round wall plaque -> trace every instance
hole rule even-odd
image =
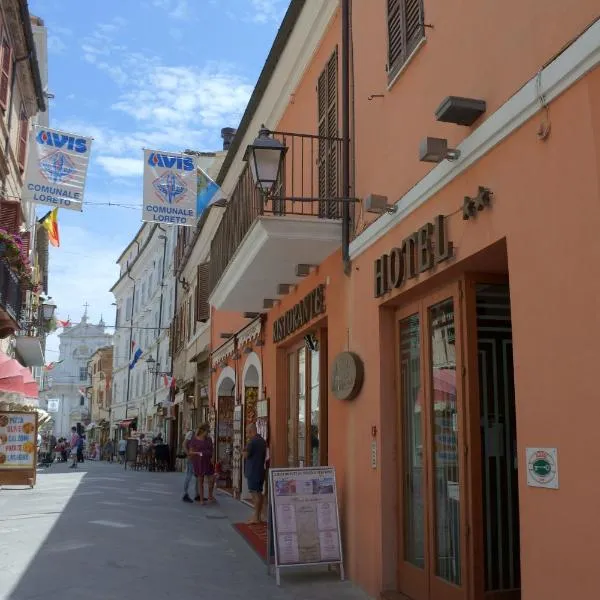
[[[364,377],[364,366],[362,361],[359,356],[351,352],[342,352],[336,356],[332,365],[331,384],[331,390],[335,397],[341,400],[353,400],[358,394],[362,386]]]

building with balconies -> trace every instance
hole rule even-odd
[[[113,357],[113,345],[99,348],[93,353],[88,363],[88,381],[87,394],[89,402],[91,422],[85,427],[88,432],[88,439],[100,443],[102,447],[110,437],[110,417],[112,401],[112,379]]]
[[[21,191],[26,160],[29,130],[35,123],[48,124],[47,101],[48,67],[47,62],[47,33],[42,19],[30,15],[26,0],[8,0],[0,5],[0,249],[0,349],[19,360],[24,365],[31,368],[40,386],[42,382],[43,351],[48,328],[41,306],[40,294],[48,292],[47,238],[37,233],[35,206],[21,203]]]
[[[432,0],[342,1],[306,2],[292,0],[217,180],[229,200],[211,247],[211,416],[219,460],[232,456],[231,488],[241,476],[235,447],[243,445],[244,414],[250,414],[268,439],[272,466],[293,467],[335,466],[346,573],[375,597],[429,600],[448,598],[539,598],[575,594],[592,598],[599,592],[594,570],[599,485],[585,477],[582,459],[594,438],[597,419],[595,353],[600,327],[596,316],[600,287],[594,274],[600,252],[597,231],[600,224],[599,171],[600,25],[596,3],[520,3],[518,20],[503,6],[472,1],[456,6]],[[255,148],[265,149],[267,139],[279,158],[267,161],[271,176],[261,177]]]

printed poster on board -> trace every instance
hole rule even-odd
[[[84,193],[90,154],[92,138],[46,128],[34,127],[29,134],[28,158],[24,175],[24,183],[22,193],[22,202],[28,201],[53,208],[61,208],[82,211]]]
[[[36,450],[36,413],[22,413],[0,412],[0,470],[15,469],[30,469],[34,467]]]
[[[142,221],[185,226],[195,226],[197,221],[197,173],[196,162],[193,156],[177,153],[172,153],[150,150],[144,150],[143,201],[143,212]]]
[[[273,468],[269,470],[272,499],[271,503],[276,552],[276,564],[281,565],[294,565],[341,562],[342,558],[335,472],[332,467],[313,467],[311,468]]]

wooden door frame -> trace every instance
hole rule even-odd
[[[419,314],[420,334],[420,372],[423,403],[423,452],[425,504],[425,567],[423,573],[403,560],[404,554],[404,457],[402,421],[402,393],[400,384],[397,391],[398,404],[397,419],[398,454],[400,474],[398,485],[400,514],[398,520],[398,579],[402,592],[414,598],[440,598],[451,600],[471,600],[471,564],[470,533],[472,529],[472,519],[467,498],[471,480],[467,457],[469,435],[467,415],[468,408],[465,352],[464,283],[460,278],[423,296],[396,312],[396,378],[400,375],[399,352],[400,333],[399,324],[402,319],[415,314]],[[461,585],[457,586],[440,578],[435,575],[436,524],[435,515],[435,489],[433,461],[433,426],[432,413],[433,377],[431,347],[431,327],[429,319],[429,308],[452,298],[455,330],[456,390],[458,421],[458,445],[460,520],[460,563]]]
[[[294,452],[295,464],[289,466],[298,466],[298,455],[297,446],[299,430],[298,425],[298,404],[296,400],[296,415],[290,415],[290,395],[293,390],[297,400],[298,391],[297,387],[298,381],[298,351],[304,347],[306,353],[305,370],[305,385],[304,394],[306,426],[304,451],[305,455],[305,467],[312,454],[310,443],[310,428],[312,380],[312,364],[310,360],[310,352],[306,347],[303,336],[311,334],[315,335],[319,344],[319,464],[326,466],[328,458],[328,437],[327,433],[328,421],[327,417],[328,407],[328,354],[327,331],[325,327],[310,329],[302,335],[302,341],[285,348],[286,364],[286,410],[288,429],[286,433],[286,444],[289,458],[289,428],[290,416],[293,416],[293,428],[296,445]],[[294,375],[291,379],[289,370],[290,356],[294,362]]]
[[[500,592],[485,593],[485,567],[483,513],[481,437],[480,424],[480,408],[478,339],[476,305],[476,285],[481,284],[509,284],[508,274],[497,274],[481,272],[472,272],[463,274],[464,297],[462,308],[464,323],[464,341],[466,374],[465,399],[468,439],[468,463],[469,475],[468,498],[469,510],[472,522],[469,551],[469,563],[471,567],[469,575],[470,600],[482,600],[487,597],[495,600],[511,600],[515,595],[511,592],[507,594]]]
[[[429,471],[427,467],[428,463],[429,446],[426,428],[425,397],[422,373],[424,363],[423,324],[422,302],[419,300],[405,306],[395,313],[395,347],[396,377],[398,381],[396,388],[397,406],[396,420],[397,426],[398,472],[398,503],[399,511],[397,522],[398,556],[397,575],[398,589],[412,598],[427,598],[428,588],[430,558],[429,533],[428,503]],[[404,520],[404,483],[406,475],[404,468],[403,410],[404,402],[401,383],[399,379],[401,373],[400,354],[400,321],[418,314],[419,322],[419,377],[421,381],[420,390],[422,394],[422,417],[421,421],[423,445],[423,479],[422,483],[424,508],[424,567],[422,571],[417,567],[405,561]]]

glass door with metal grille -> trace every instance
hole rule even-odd
[[[464,487],[465,473],[463,445],[463,422],[459,297],[457,284],[398,313],[399,435],[401,476],[400,481],[400,542],[399,589],[414,600],[456,600],[466,598],[465,574],[466,514]]]

